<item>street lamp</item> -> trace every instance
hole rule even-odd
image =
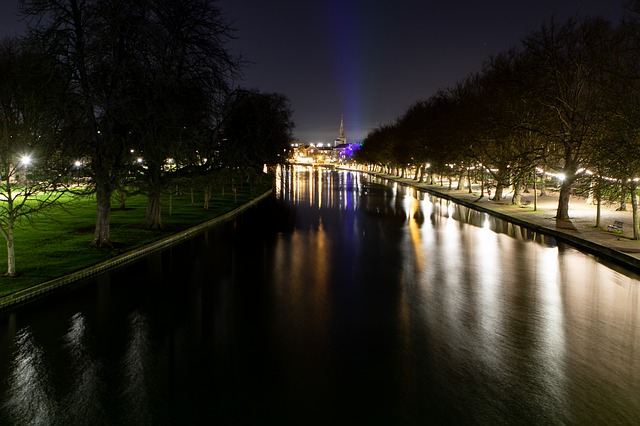
[[[29,166],[31,164],[32,160],[30,156],[28,155],[22,155],[20,159],[20,164],[25,167]]]
[[[20,157],[20,165],[22,166],[19,170],[19,178],[26,187],[27,184],[27,180],[26,171],[27,167],[31,164],[32,160],[30,156],[26,154]]]

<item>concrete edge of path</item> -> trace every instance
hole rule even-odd
[[[215,226],[230,220],[242,212],[257,204],[272,194],[274,190],[270,189],[257,197],[238,207],[233,210],[207,221],[157,241],[72,273],[10,294],[0,298],[0,313],[35,300],[43,296],[65,288],[80,281],[114,269],[134,261],[144,256],[173,245]]]

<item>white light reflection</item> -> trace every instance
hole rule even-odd
[[[487,225],[488,221],[485,217],[485,226],[475,234],[477,238],[475,239],[474,252],[476,261],[474,274],[479,285],[477,293],[477,298],[480,310],[477,319],[479,324],[478,333],[478,338],[483,350],[479,352],[482,356],[484,362],[495,371],[499,371],[504,364],[504,349],[502,339],[507,334],[504,330],[507,315],[505,311],[502,280],[501,278],[504,273],[500,251],[504,249],[500,244],[500,239],[504,237],[491,230]]]
[[[490,229],[491,224],[489,220],[489,215],[486,213],[484,213],[483,229],[487,230],[491,230]]]
[[[447,216],[448,218],[452,218],[455,210],[454,203],[451,203],[453,202],[447,200]]]
[[[15,424],[44,425],[53,424],[56,416],[57,408],[51,394],[52,391],[49,378],[49,372],[46,365],[42,348],[36,345],[29,328],[25,328],[17,333],[15,341],[16,351],[13,362],[7,390],[5,396],[4,406],[10,418],[15,420]]]
[[[323,180],[323,173],[317,173],[314,174],[318,182],[317,183],[317,204],[318,204],[317,208],[321,210],[323,203],[323,189],[324,185]]]
[[[566,329],[563,300],[560,285],[558,254],[558,247],[548,248],[535,251],[540,254],[537,260],[536,270],[540,273],[537,281],[538,291],[538,296],[541,302],[539,320],[541,324],[539,333],[537,337],[538,344],[536,348],[540,351],[539,358],[545,361],[545,374],[538,378],[542,382],[546,382],[546,388],[548,392],[554,393],[554,400],[559,403],[565,402],[563,396],[566,391],[566,374],[565,370],[566,352]]]
[[[636,380],[635,388],[640,389],[640,376],[630,377],[628,373],[629,369],[640,372],[640,319],[635,311],[638,305],[638,291],[639,281],[590,260],[574,250],[565,250],[559,257],[560,279],[563,284],[564,297],[573,301],[565,313],[567,327],[571,327],[571,333],[581,336],[567,342],[566,356],[574,363],[588,367],[590,373],[609,378],[613,382],[625,382],[632,379]],[[584,277],[580,285],[567,285],[575,275]]]
[[[80,312],[71,317],[71,324],[67,333],[64,337],[66,347],[69,352],[71,359],[70,366],[72,370],[70,374],[74,378],[73,389],[67,396],[67,404],[69,409],[66,415],[71,419],[92,418],[97,419],[106,418],[106,413],[100,404],[103,385],[102,365],[94,356],[88,345],[88,335],[85,317]]]
[[[414,212],[414,206],[417,205],[417,200],[412,196],[408,194],[404,194],[402,200],[402,207],[405,217],[410,226],[413,218]],[[416,209],[417,211],[417,206]]]
[[[565,338],[564,333],[564,319],[562,301],[558,271],[559,267],[558,262],[558,247],[539,249],[541,255],[538,260],[537,269],[540,275],[538,282],[541,287],[541,298],[544,303],[544,312],[542,320],[544,321],[544,332],[546,343],[546,349],[549,353],[549,358],[557,358],[551,354],[563,355]]]
[[[279,163],[276,167],[275,180],[275,193],[276,199],[281,199],[282,195],[282,187],[283,179],[282,181],[283,168]]]
[[[125,383],[122,397],[127,411],[130,415],[129,420],[136,424],[154,424],[153,419],[151,415],[150,388],[147,384],[149,378],[155,376],[151,370],[150,360],[152,352],[149,336],[149,327],[146,318],[138,312],[135,312],[129,316],[129,329],[130,337],[126,353],[124,357],[124,367],[123,365]]]

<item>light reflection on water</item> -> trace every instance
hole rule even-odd
[[[107,418],[101,403],[102,399],[104,379],[103,366],[93,352],[90,346],[91,333],[87,329],[87,322],[83,314],[77,313],[71,319],[70,327],[64,338],[64,348],[68,358],[66,376],[72,381],[70,390],[66,395],[66,400],[62,405],[69,408],[63,414],[68,416],[68,422],[71,423],[71,419],[91,418],[102,419]]]
[[[622,420],[638,419],[638,404],[620,389],[637,395],[640,367],[637,355],[639,327],[638,314],[638,282],[635,275],[625,276],[562,244],[558,245],[553,238],[492,217],[486,214],[391,183],[389,192],[379,188],[368,192],[382,200],[382,205],[368,201],[367,188],[381,182],[374,180],[360,184],[362,209],[388,217],[401,216],[406,225],[398,248],[404,256],[399,271],[400,293],[397,319],[404,350],[409,354],[415,350],[410,330],[428,325],[446,344],[438,349],[440,357],[454,359],[463,370],[453,374],[482,376],[497,383],[492,400],[498,411],[508,409],[510,397],[501,393],[521,389],[514,394],[537,400],[544,400],[545,410],[538,414],[543,421],[563,423],[574,420],[572,416],[609,421],[611,412],[619,412]],[[290,178],[306,181],[306,172],[291,173]],[[403,371],[417,371],[416,365],[403,365]],[[608,409],[588,409],[589,417],[582,411],[594,406]],[[581,377],[592,377],[595,382],[583,381]],[[385,235],[381,234],[379,239],[388,244]],[[338,208],[347,209],[344,201]]]
[[[152,346],[149,335],[149,328],[147,320],[140,312],[133,312],[129,317],[129,341],[120,368],[124,373],[122,378],[124,381],[121,399],[125,407],[124,410],[127,414],[126,422],[143,425],[158,423],[153,419],[152,412],[153,412],[151,399],[158,396],[154,394],[152,377],[156,376],[151,360],[153,360],[152,351]]]
[[[37,344],[29,327],[25,327],[16,334],[14,343],[15,351],[4,397],[4,408],[7,420],[17,424],[55,425],[92,424],[154,424],[149,397],[155,394],[147,385],[153,375],[147,362],[151,359],[147,324],[145,318],[137,312],[129,317],[130,327],[128,346],[118,369],[124,375],[110,378],[110,373],[100,361],[100,355],[93,352],[91,345],[92,334],[87,328],[87,319],[79,312],[71,317],[67,333],[61,337],[61,363],[55,364],[55,354],[46,354],[44,348]],[[115,408],[126,415],[121,419],[115,418],[106,410]],[[115,395],[107,395],[111,390],[106,387],[111,383],[116,390]]]
[[[0,333],[0,366],[4,388],[0,423],[21,424],[120,424],[232,423],[237,424],[333,424],[338,419],[356,424],[585,424],[640,424],[640,326],[637,276],[611,268],[553,239],[407,187],[350,172],[287,167],[278,174],[275,203],[242,216],[234,222],[112,274],[72,296],[67,295],[55,306],[12,314]]]
[[[16,349],[13,358],[11,372],[8,381],[8,389],[4,396],[4,408],[12,419],[19,419],[22,424],[45,425],[50,424],[52,418],[56,418],[57,406],[51,393],[52,389],[49,378],[50,370],[45,363],[46,360],[42,349],[35,343],[29,327],[25,327],[16,335],[15,344]]]

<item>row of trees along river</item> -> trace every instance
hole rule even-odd
[[[526,187],[553,174],[561,180],[557,219],[569,219],[569,198],[571,193],[589,193],[598,203],[619,202],[626,209],[625,200],[632,199],[634,238],[639,239],[637,196],[640,166],[640,2],[634,1],[629,4],[623,19],[615,24],[598,17],[575,17],[563,22],[551,21],[522,39],[518,44],[488,59],[480,71],[427,99],[415,102],[394,122],[379,126],[366,137],[357,158],[374,168],[401,175],[415,169],[415,180],[433,180],[433,174],[456,176],[459,183],[466,179],[491,180],[496,184],[495,198],[499,200],[504,196],[504,188],[513,186],[514,192],[513,203],[520,203],[520,195]]]
[[[149,197],[145,225],[149,229],[162,228],[160,196],[169,187],[186,181],[206,191],[214,182],[251,179],[261,173],[264,164],[277,163],[284,148],[290,146],[292,126],[290,102],[282,95],[238,88],[245,59],[230,53],[225,44],[235,32],[224,19],[216,3],[193,0],[139,0],[132,2],[101,0],[35,0],[21,2],[20,13],[29,25],[25,35],[3,40],[0,46],[0,222],[0,231],[6,240],[9,260],[8,275],[14,275],[13,230],[16,223],[59,202],[65,192],[96,196],[97,211],[93,246],[110,247],[110,206],[115,193],[124,196],[132,191],[143,192]]]

